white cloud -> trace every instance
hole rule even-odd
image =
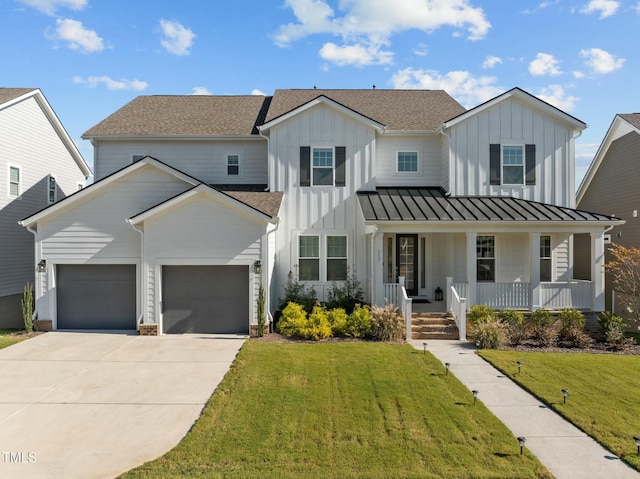
[[[574,78],[579,79],[581,79],[585,77],[585,73],[583,71],[577,70],[573,72],[573,74]]]
[[[616,56],[608,52],[598,48],[590,48],[592,49],[581,50],[580,54],[585,60],[585,64],[593,70],[593,72],[600,74],[606,74],[622,68],[626,60],[621,58],[616,58]]]
[[[57,25],[55,34],[50,37],[55,40],[60,40],[65,41],[70,49],[79,51],[83,53],[92,53],[104,50],[103,40],[95,31],[86,29],[80,21],[69,19],[57,19],[56,22]]]
[[[189,48],[190,49],[196,36],[191,29],[185,27],[179,22],[160,19],[160,26],[164,36],[161,40],[161,45],[171,54],[182,56],[190,54]]]
[[[495,85],[496,77],[485,76],[475,77],[467,71],[455,71],[449,72],[444,75],[437,71],[408,68],[398,71],[393,75],[391,80],[395,89],[442,89],[466,107],[473,107],[500,94],[504,91],[501,87]]]
[[[258,96],[266,96],[266,94],[262,91],[258,89],[254,89],[251,91],[251,95]]]
[[[591,0],[582,10],[581,8],[581,13],[585,14],[600,13],[600,18],[605,18],[615,14],[619,8],[621,4],[619,1],[613,0]]]
[[[541,76],[545,75],[554,76],[562,74],[558,67],[558,62],[553,55],[545,53],[538,53],[535,60],[531,61],[529,65],[529,71],[532,75],[537,76]]]
[[[380,47],[390,45],[390,38],[396,33],[415,29],[429,33],[444,26],[466,31],[469,39],[478,40],[485,37],[491,26],[481,8],[473,7],[470,0],[396,0],[392,2],[377,0],[341,0],[338,4],[339,14],[324,0],[285,0],[285,6],[291,8],[297,22],[281,25],[272,38],[277,46],[285,47],[300,39],[313,34],[329,34],[342,38],[342,46],[333,42],[325,43],[321,56],[326,59],[340,65],[388,64],[394,53],[384,50]]]
[[[493,68],[497,65],[503,63],[502,59],[496,56],[487,56],[483,63],[482,64],[482,68],[485,69],[489,69]]]
[[[212,95],[212,94],[206,87],[200,86],[196,86],[195,88],[194,86],[191,94],[194,95]]]
[[[50,15],[55,15],[57,8],[68,8],[75,11],[82,10],[87,4],[87,0],[16,0],[21,3],[34,8],[43,13]]]
[[[413,52],[416,56],[420,56],[422,57],[427,56],[429,52],[427,44],[421,43],[414,48]]]
[[[574,110],[576,103],[579,99],[579,98],[572,96],[565,92],[564,88],[560,85],[549,85],[548,87],[541,89],[536,96],[540,99],[564,111],[569,112]]]
[[[147,88],[148,83],[138,80],[130,80],[124,79],[118,80],[114,80],[107,76],[90,76],[86,78],[75,76],[72,82],[79,84],[84,84],[91,88],[95,88],[100,84],[104,84],[108,90],[126,90],[141,91]]]
[[[640,14],[640,0],[636,5],[632,7],[636,12],[636,13]]]
[[[544,9],[554,5],[558,4],[560,0],[551,0],[547,1],[543,1],[533,9],[525,9],[522,13],[526,14],[530,14],[534,13],[538,10]]]

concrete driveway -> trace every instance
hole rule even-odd
[[[105,478],[112,477],[159,456],[171,449],[183,438],[200,414],[205,404],[225,374],[245,340],[242,336],[224,335],[174,335],[147,337],[129,334],[86,332],[50,332],[0,351],[0,477],[23,478]]]

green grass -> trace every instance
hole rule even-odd
[[[575,353],[549,353],[484,350],[479,354],[574,424],[634,467],[640,470],[640,457],[632,437],[640,433],[640,356],[633,356]],[[567,404],[563,405],[562,389],[569,389]],[[523,364],[521,374],[517,373],[516,360],[521,360]]]
[[[518,478],[551,477],[547,470],[528,451],[521,457],[515,438],[479,401],[474,407],[471,393],[452,375],[445,376],[443,366],[433,356],[403,345],[358,342],[313,344],[284,344],[250,341],[243,347],[234,364],[187,437],[174,449],[162,457],[124,474],[125,478],[191,477],[232,478]]]
[[[15,330],[0,329],[0,349],[7,347],[24,340],[27,337],[19,335],[25,331]]]

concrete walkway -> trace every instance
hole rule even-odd
[[[0,478],[112,478],[136,466],[160,456],[178,444],[199,416],[204,406],[224,376],[245,340],[243,336],[223,335],[168,335],[156,337],[142,337],[132,333],[51,332],[0,350]]]
[[[512,431],[515,437],[522,436],[527,437],[526,446],[547,468],[558,479],[640,479],[640,474],[628,466],[613,454],[567,421],[563,419],[476,354],[474,346],[468,343],[457,341],[432,340],[427,342],[427,350],[443,363],[450,362],[450,371],[470,390],[478,390],[478,399]],[[423,350],[423,341],[413,340],[412,344],[416,349]],[[630,448],[635,447],[630,437]],[[518,447],[514,438],[514,450]]]

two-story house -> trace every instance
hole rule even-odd
[[[24,328],[21,306],[22,290],[28,282],[33,284],[35,278],[34,253],[34,238],[26,229],[18,225],[18,221],[50,205],[83,187],[91,172],[75,145],[66,132],[47,100],[39,89],[27,88],[0,88],[0,318],[0,328]]]
[[[83,134],[95,147],[96,184],[21,222],[36,232],[36,260],[47,264],[37,283],[37,302],[40,319],[51,319],[54,328],[135,328],[140,322],[158,324],[160,332],[247,332],[250,323],[256,323],[256,297],[261,284],[267,292],[267,309],[273,311],[290,271],[324,298],[329,286],[354,270],[365,288],[368,301],[379,304],[398,299],[398,291],[432,302],[439,287],[448,301],[437,304],[444,310],[452,297],[466,298],[468,302],[526,309],[572,307],[600,310],[603,303],[603,229],[620,221],[613,217],[574,210],[574,141],[586,124],[517,88],[468,111],[443,91],[401,90],[277,90],[272,97],[242,96],[141,96]],[[578,232],[590,234],[594,276],[591,282],[572,280],[572,236]],[[405,290],[396,285],[401,276]]]

